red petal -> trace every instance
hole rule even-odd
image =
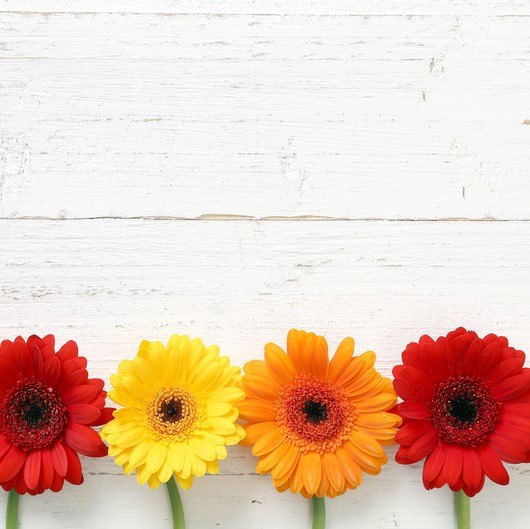
[[[66,375],[62,374],[61,379],[57,388],[59,393],[63,393],[74,387],[81,386],[86,384],[88,379],[88,375],[87,370],[83,368]]]
[[[49,489],[53,491],[54,492],[58,492],[63,488],[64,482],[64,478],[59,475],[60,474],[55,474],[54,477],[52,484]]]
[[[416,400],[408,400],[403,402],[398,405],[398,413],[412,419],[428,419],[432,414],[428,407],[424,402]]]
[[[6,452],[10,449],[12,445],[11,444],[5,436],[0,435],[0,459],[3,457]]]
[[[53,457],[49,449],[42,449],[41,452],[41,468],[39,484],[39,488],[46,490],[50,488],[55,474],[55,471],[53,463]]]
[[[58,358],[53,356],[46,360],[43,364],[40,377],[42,382],[49,387],[55,387],[59,379],[61,371],[61,366],[60,362]]]
[[[400,428],[396,436],[396,442],[406,446],[410,446],[415,443],[417,439],[418,439],[425,434],[433,430],[434,428],[431,422],[426,420],[422,420],[420,421],[413,421]]]
[[[98,433],[89,427],[75,423],[73,423],[68,425],[64,433],[64,439],[67,444],[76,451],[84,455],[95,457],[100,457],[106,454],[106,448],[104,452],[103,450],[105,447]]]
[[[67,481],[75,485],[78,485],[82,484],[84,480],[82,472],[82,468],[81,463],[79,457],[76,452],[69,447],[70,446],[65,445],[65,448],[68,460],[68,471],[65,477]]]
[[[502,429],[497,426],[494,432],[489,437],[487,441],[489,446],[497,452],[501,459],[509,463],[520,463],[526,460],[526,455],[525,454],[528,443],[523,439],[517,438],[512,432]]]
[[[40,478],[41,462],[41,455],[40,450],[33,450],[28,453],[25,464],[24,469],[24,478],[29,490],[30,489],[35,489],[37,486]]]
[[[26,377],[30,378],[34,376],[33,358],[24,340],[20,336],[14,341],[13,354],[13,360],[15,365],[21,373],[23,373]]]
[[[50,334],[43,337],[41,341],[40,349],[44,359],[47,359],[55,355],[55,340],[54,336]]]
[[[420,350],[421,352],[421,346],[417,343],[412,342],[408,344],[405,350],[402,355],[403,364],[415,367],[421,369],[421,364],[419,360]]]
[[[462,470],[462,446],[455,444],[447,444],[447,452],[442,472],[444,479],[450,486],[455,484],[460,479]]]
[[[78,356],[78,347],[75,341],[72,340],[67,342],[61,347],[57,353],[57,355],[62,362],[65,362]]]
[[[483,444],[476,448],[477,450],[483,470],[490,479],[496,483],[503,485],[509,484],[509,477],[507,472],[502,463],[500,458],[495,451],[485,444]]]
[[[481,490],[481,484],[483,476],[483,473],[479,455],[475,449],[470,447],[464,447],[463,452],[462,477],[467,487],[467,490],[472,491],[473,495],[477,493]]]
[[[68,466],[68,462],[67,457],[63,443],[60,441],[51,447],[51,452],[54,466],[55,470],[59,476],[64,477],[66,474]]]
[[[493,396],[498,400],[502,402],[511,400],[524,393],[530,390],[530,374],[525,373],[519,375],[513,376],[501,382],[492,389]]]
[[[488,344],[477,356],[475,369],[473,375],[479,378],[484,379],[502,360],[502,350],[500,344],[496,342]]]
[[[408,452],[408,457],[411,461],[416,462],[422,459],[429,454],[438,446],[439,438],[439,433],[434,429],[432,429],[417,440],[410,448]]]
[[[496,386],[505,379],[512,376],[516,375],[520,373],[523,366],[522,362],[516,358],[511,358],[502,362],[491,371],[484,381],[487,384],[491,386]]]
[[[97,389],[91,385],[86,384],[80,386],[74,387],[65,392],[62,396],[63,400],[66,405],[70,405],[78,403],[90,403],[97,397],[98,393]]]
[[[90,422],[90,426],[98,426],[106,424],[108,422],[113,419],[113,413],[115,410],[115,408],[108,408],[108,407],[102,409],[99,418],[95,421],[91,423]]]
[[[93,406],[88,404],[79,403],[67,406],[67,411],[72,420],[79,423],[84,424],[88,424],[93,422],[97,420],[101,416],[100,410]]]
[[[96,378],[90,378],[92,379],[88,379],[87,384],[94,386],[98,391],[99,392],[101,392],[103,390],[104,386],[104,382],[102,379]]]
[[[481,358],[482,352],[485,347],[483,340],[477,338],[470,343],[468,347],[463,366],[463,375],[469,376],[473,376],[476,370],[477,362]]]
[[[26,452],[15,446],[11,446],[11,447],[0,462],[0,481],[2,482],[7,481],[13,478],[20,471],[24,464],[26,459]]]
[[[523,403],[518,402],[514,403],[507,403],[502,406],[502,415],[510,416],[523,417],[530,418],[530,403],[525,402]]]
[[[394,377],[398,380],[403,380],[409,383],[409,388],[416,393],[416,400],[430,401],[435,394],[434,386],[425,373],[415,367],[402,365],[398,365],[393,370]]]
[[[445,460],[447,452],[447,445],[444,443],[439,443],[438,445],[427,458],[423,468],[423,479],[424,485],[428,490],[433,488],[433,483],[441,473]]]
[[[434,343],[430,344],[425,344],[422,348],[421,354],[419,358],[421,363],[422,368],[432,382],[437,383],[445,381],[448,376],[448,372],[447,359],[445,353]]]

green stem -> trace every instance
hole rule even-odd
[[[185,524],[183,508],[179,492],[178,487],[173,476],[166,484],[171,507],[173,523],[173,529],[185,529]]]
[[[471,529],[470,516],[470,500],[468,496],[462,491],[464,490],[460,490],[455,494],[456,498],[456,503],[457,525],[458,529]]]
[[[18,493],[13,489],[11,489],[8,496],[8,500],[6,510],[6,529],[18,529],[18,513],[19,501],[20,497]]]
[[[325,506],[325,502],[324,497],[320,498],[316,496],[312,496],[313,518],[313,522],[312,529],[325,529],[325,521],[326,517]]]

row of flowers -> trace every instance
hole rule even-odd
[[[86,357],[79,356],[76,342],[69,341],[56,351],[53,336],[9,339],[0,344],[0,485],[9,492],[6,528],[17,528],[18,495],[61,490],[65,481],[77,485],[84,482],[79,454],[96,458],[109,454],[127,475],[135,472],[137,481],[155,488],[166,482],[170,496],[174,529],[185,525],[177,484],[189,490],[195,477],[218,472],[219,462],[227,457],[227,446],[239,443],[252,447],[259,474],[271,474],[273,484],[281,493],[288,490],[313,500],[313,529],[325,527],[324,497],[334,497],[361,485],[363,473],[377,475],[388,459],[383,447],[398,443],[396,462],[407,465],[423,460],[423,483],[427,490],[447,485],[457,493],[458,526],[462,529],[469,527],[469,499],[483,488],[486,477],[503,486],[510,480],[503,463],[530,462],[530,369],[524,368],[525,354],[509,346],[508,339],[491,334],[481,339],[474,332],[459,328],[435,340],[425,335],[402,352],[402,364],[393,367],[394,381],[384,377],[373,367],[377,356],[371,350],[355,356],[353,338],[342,340],[330,361],[325,337],[293,329],[288,333],[286,350],[272,343],[265,344],[264,360],[253,360],[244,365],[244,376],[217,348],[186,336],[173,335],[167,343],[142,341],[136,358],[122,361],[110,381],[113,388],[107,396],[121,407],[107,408],[103,380],[88,377]],[[103,426],[99,432],[92,427]]]

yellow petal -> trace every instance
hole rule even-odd
[[[181,477],[179,474],[175,473],[174,475],[176,480],[181,487],[185,490],[189,490],[191,487],[193,483],[194,476],[192,475],[189,476],[185,478]]]
[[[150,448],[146,458],[146,467],[148,471],[152,474],[157,473],[166,460],[167,454],[167,449],[164,445],[154,442]]]
[[[145,440],[141,442],[134,446],[130,452],[129,462],[132,466],[136,467],[145,464],[146,458],[149,451],[153,444],[153,441],[149,439],[145,439]]]
[[[192,437],[189,441],[189,444],[197,456],[202,459],[206,461],[210,461],[214,460],[216,456],[215,449],[213,445],[207,442],[196,437]]]
[[[168,445],[167,461],[175,473],[176,472],[180,472],[184,465],[184,452],[181,444],[177,443]]]

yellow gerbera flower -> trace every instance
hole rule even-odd
[[[396,404],[397,398],[390,381],[374,369],[375,353],[369,351],[354,357],[354,340],[348,337],[342,341],[330,362],[328,355],[328,346],[324,337],[292,329],[287,335],[287,352],[273,343],[265,344],[265,361],[253,360],[245,365],[244,388],[248,397],[238,405],[247,434],[243,444],[253,447],[253,454],[259,457],[257,472],[261,474],[271,473],[274,485],[281,492],[289,489],[308,498],[334,497],[360,485],[363,473],[378,474],[388,459],[382,445],[393,444],[400,417],[388,411]]]
[[[234,404],[244,398],[244,393],[240,387],[241,376],[239,367],[230,366],[228,357],[219,357],[219,348],[215,345],[206,347],[200,339],[173,335],[165,348],[159,340],[154,342],[142,341],[138,354],[133,360],[125,360],[120,363],[117,374],[111,376],[111,384],[115,389],[107,394],[112,400],[123,407],[114,412],[114,419],[101,430],[102,438],[109,443],[109,453],[128,475],[135,470],[138,483],[148,483],[153,489],[174,477],[184,489],[189,489],[195,476],[218,472],[218,461],[227,458],[226,445],[236,445],[246,434],[237,423],[238,411]]]

